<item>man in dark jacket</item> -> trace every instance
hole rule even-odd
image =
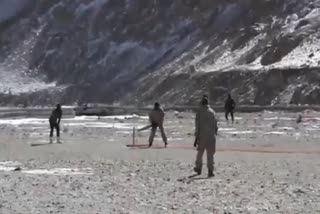
[[[228,122],[228,117],[229,113],[231,115],[232,123],[234,123],[234,111],[236,104],[234,100],[232,99],[231,94],[228,94],[228,97],[226,101],[225,102],[225,117]]]
[[[56,129],[57,137],[57,142],[60,143],[60,123],[62,116],[62,112],[61,105],[59,104],[57,104],[56,109],[53,110],[51,114],[49,119],[50,129],[50,142],[52,142],[53,133],[54,129]]]

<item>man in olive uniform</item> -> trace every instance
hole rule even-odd
[[[202,98],[201,106],[198,111],[196,115],[195,126],[195,137],[196,141],[194,145],[197,146],[197,154],[194,171],[200,176],[202,169],[202,158],[205,150],[207,154],[207,159],[208,177],[213,177],[214,175],[213,170],[214,172],[214,156],[216,149],[216,137],[218,129],[216,117],[215,113],[209,105],[208,99],[205,97]]]
[[[57,138],[57,142],[60,143],[60,123],[62,116],[62,112],[61,105],[59,104],[57,104],[56,108],[53,110],[51,114],[49,119],[50,129],[50,140],[51,144],[52,142],[53,133],[54,129],[56,129]]]
[[[166,147],[168,143],[167,142],[167,138],[164,129],[163,125],[164,119],[165,114],[159,103],[155,103],[154,106],[154,107],[150,113],[149,114],[149,120],[151,124],[152,130],[151,128],[151,133],[149,139],[149,147],[151,147],[153,143],[154,138],[156,133],[157,128],[159,128],[161,133],[162,139]]]

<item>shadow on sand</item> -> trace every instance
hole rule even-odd
[[[136,149],[145,150],[149,149],[154,150],[167,149],[165,147],[159,148],[161,147],[139,147],[137,148],[129,148],[132,149]]]
[[[57,144],[60,145],[63,143],[54,143],[50,142],[48,143],[35,143],[29,144],[33,147],[44,146],[57,145]]]
[[[145,144],[141,144],[137,145],[126,145],[128,148],[133,149],[166,149],[166,147],[157,145],[152,145],[154,146],[149,147],[149,145]]]
[[[186,183],[190,183],[194,181],[201,180],[207,180],[212,179],[212,177],[208,178],[210,177],[199,177],[199,175],[198,174],[194,174],[183,178],[178,179],[177,181]]]

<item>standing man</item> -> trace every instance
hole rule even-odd
[[[50,129],[50,143],[52,143],[53,132],[55,128],[56,130],[57,138],[57,142],[60,143],[60,123],[62,115],[62,111],[61,106],[60,104],[57,104],[56,109],[53,110],[51,114],[49,119]]]
[[[198,111],[196,115],[195,126],[195,137],[196,141],[194,145],[197,149],[197,154],[194,171],[200,176],[202,169],[202,160],[205,149],[207,154],[207,159],[208,177],[214,177],[214,156],[216,149],[216,137],[218,129],[216,117],[214,111],[210,108],[209,103],[207,98],[203,97],[202,99],[201,106]]]
[[[202,101],[205,99],[209,100],[208,95],[204,94],[202,97],[202,98],[199,105],[200,109],[202,106]],[[198,138],[196,137],[195,136],[194,147],[197,147],[198,142]]]
[[[231,115],[232,123],[234,123],[234,111],[236,104],[234,100],[232,99],[231,94],[228,94],[228,97],[226,101],[225,102],[225,117],[228,122],[228,117],[229,113]]]
[[[164,119],[165,114],[163,110],[160,106],[160,104],[156,102],[153,109],[149,114],[149,120],[151,124],[152,130],[151,128],[151,133],[149,139],[149,147],[151,147],[153,143],[154,138],[156,133],[157,128],[159,127],[161,133],[162,139],[165,145],[166,148],[167,146],[167,138],[164,129],[163,125]]]

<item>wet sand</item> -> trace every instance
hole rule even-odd
[[[225,123],[220,115],[218,143],[218,151],[215,158],[216,176],[210,180],[206,178],[205,163],[202,176],[191,178],[187,177],[193,174],[192,170],[196,151],[193,147],[193,115],[189,113],[178,113],[170,112],[166,119],[166,129],[170,145],[166,150],[158,137],[153,148],[129,148],[125,145],[132,144],[132,126],[141,127],[147,123],[147,118],[143,117],[80,117],[64,119],[62,126],[62,136],[63,144],[48,144],[48,128],[47,119],[36,118],[0,119],[1,138],[0,143],[0,213],[211,213],[320,213],[320,146],[319,142],[320,112],[303,112],[303,123],[295,124],[296,113],[267,112],[252,114],[237,114],[237,121],[234,125]],[[148,131],[137,134],[136,144],[143,144],[147,143]]]

